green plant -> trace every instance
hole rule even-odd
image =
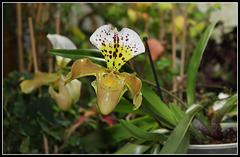
[[[40,73],[31,74],[31,56],[25,52],[29,50],[26,38],[29,34],[28,29],[24,29],[22,33],[20,27],[12,16],[15,12],[16,8],[15,4],[5,4],[4,6],[4,41],[4,47],[10,47],[8,51],[3,52],[4,56],[10,54],[11,60],[4,59],[4,63],[15,63],[12,59],[12,53],[15,47],[11,47],[11,41],[15,41],[15,27],[19,27],[17,33],[20,37],[17,44],[21,44],[20,33],[24,38],[24,56],[18,60],[24,59],[23,67],[27,65],[29,74],[13,71],[3,81],[3,154],[45,154],[49,153],[62,154],[104,154],[108,153],[121,154],[174,154],[187,153],[189,144],[199,143],[204,144],[221,142],[223,133],[219,124],[223,122],[236,122],[237,108],[237,94],[231,92],[236,90],[237,66],[233,59],[237,57],[236,39],[237,29],[231,33],[221,33],[223,40],[221,45],[214,42],[219,36],[209,39],[212,30],[216,24],[212,24],[208,27],[211,13],[220,7],[219,3],[212,5],[205,13],[198,8],[199,3],[188,3],[188,9],[184,8],[184,3],[175,3],[175,28],[176,38],[183,41],[183,30],[184,19],[188,19],[186,23],[186,52],[185,72],[189,74],[185,83],[185,75],[179,83],[183,85],[177,92],[184,92],[181,98],[174,96],[175,92],[171,92],[173,80],[173,76],[179,75],[180,70],[173,68],[170,51],[175,47],[171,43],[173,27],[171,21],[172,3],[166,3],[76,3],[70,4],[44,3],[22,4],[22,17],[18,7],[17,20],[26,23],[27,17],[31,16],[35,25],[33,30],[36,34],[36,44],[39,69],[51,72],[55,70],[55,73]],[[98,101],[96,97],[97,92],[96,82],[91,85],[96,77],[90,76],[74,79],[82,82],[80,99],[71,99],[65,90],[64,79],[67,73],[71,72],[71,68],[67,62],[71,59],[84,61],[88,60],[103,67],[108,68],[101,51],[90,49],[88,38],[101,22],[110,23],[120,29],[126,27],[130,28],[139,33],[141,38],[149,37],[148,44],[151,37],[164,47],[163,53],[153,60],[158,79],[163,95],[164,103],[159,95],[159,87],[153,83],[156,77],[151,73],[153,68],[149,63],[147,53],[139,55],[128,62],[118,71],[114,71],[114,75],[121,73],[137,73],[136,77],[141,80],[141,90],[135,94],[139,97],[138,105],[134,104],[134,97],[126,85],[116,106],[110,114],[106,115],[101,114],[97,108]],[[59,29],[61,34],[67,36],[80,49],[70,50],[65,47],[61,47],[62,50],[51,50],[50,54],[46,53],[48,48],[46,34],[51,33],[59,33]],[[26,92],[32,91],[28,94],[24,94],[19,85],[24,80],[31,80]],[[215,112],[212,106],[219,101],[225,106]],[[55,60],[51,62],[55,56],[58,67],[57,71],[52,67]],[[227,93],[228,97],[222,98],[217,96],[219,92]],[[180,48],[185,46],[179,46],[177,41],[176,47],[177,57],[179,56]],[[68,101],[68,106],[61,109],[59,104],[66,104]],[[5,67],[14,67],[4,64],[4,73],[8,73]],[[219,29],[225,23],[223,22],[216,25]],[[172,103],[173,98],[177,100],[178,104]],[[183,12],[187,13],[189,17],[182,16]],[[61,82],[54,80],[62,77]],[[214,66],[214,74],[210,69]],[[73,85],[70,89],[77,89]],[[62,60],[60,56],[67,57]],[[90,7],[89,10],[82,7]],[[220,81],[221,85],[216,86]],[[107,69],[106,73],[111,70]]]
[[[205,31],[200,39],[191,59],[188,67],[187,86],[187,94],[188,102],[185,109],[181,109],[171,102],[169,106],[163,102],[149,86],[143,81],[141,90],[143,98],[140,109],[155,119],[157,123],[161,124],[163,127],[168,129],[168,131],[160,131],[155,129],[157,129],[156,125],[148,124],[146,126],[138,124],[137,127],[126,121],[120,120],[120,124],[114,127],[102,129],[110,133],[108,137],[99,138],[97,133],[90,134],[86,139],[96,140],[101,143],[103,142],[97,140],[103,140],[107,138],[107,142],[104,141],[106,146],[114,142],[118,142],[130,137],[120,138],[122,133],[113,131],[117,127],[125,128],[137,139],[129,142],[116,152],[121,154],[128,153],[164,153],[168,154],[179,153],[187,153],[188,148],[191,138],[190,134],[204,141],[205,137],[202,133],[206,133],[206,131],[212,135],[218,134],[221,130],[220,125],[221,120],[228,111],[235,106],[237,99],[237,94],[233,95],[227,102],[222,109],[217,111],[211,123],[208,118],[204,114],[204,110],[198,111],[203,108],[200,104],[196,104],[195,95],[196,80],[198,68],[205,48],[212,32],[217,22],[210,25]],[[87,50],[82,49],[78,50],[50,50],[50,53],[61,56],[73,59],[89,58],[93,62],[105,66],[105,64],[99,51],[95,50]],[[118,106],[125,105],[132,99],[125,95],[119,103]],[[130,73],[134,72],[127,63],[125,64],[120,71],[130,72]],[[198,123],[191,123],[194,117]],[[103,147],[100,143],[97,147]],[[131,150],[127,148],[129,145],[132,149]],[[143,127],[145,128],[143,130],[139,129]],[[132,112],[128,110],[124,112]],[[170,147],[174,145],[174,149]],[[163,144],[164,140],[167,143]],[[136,152],[132,151],[136,149]]]
[[[66,141],[65,139],[66,133],[71,126],[74,121],[81,113],[77,109],[78,107],[75,103],[68,112],[64,112],[60,110],[56,103],[51,97],[48,92],[48,86],[41,86],[41,96],[39,97],[37,90],[32,92],[27,95],[22,92],[19,85],[20,81],[24,78],[27,79],[31,79],[33,75],[15,71],[10,73],[8,78],[4,78],[3,83],[3,124],[3,153],[6,154],[40,154],[45,153],[43,138],[45,136],[48,141],[49,148],[53,147],[54,145],[60,148],[63,142],[65,144],[59,152],[67,152],[67,149],[72,148],[70,149],[74,150],[79,153],[84,153],[84,150],[78,148],[79,143],[78,142],[80,138],[75,136],[75,140],[71,139]],[[50,148],[49,153],[54,153]],[[90,130],[93,128],[87,128]]]
[[[64,73],[64,69],[66,66],[71,60],[72,59],[64,58],[56,55],[56,59],[58,67],[58,71],[55,73],[47,73],[39,71],[35,71],[35,73],[33,79],[29,80],[25,80],[20,84],[21,88],[22,91],[26,94],[28,94],[45,84],[54,83],[49,86],[49,92],[52,97],[57,103],[60,108],[65,111],[69,109],[73,103],[76,103],[79,99],[80,97],[81,83],[79,80],[74,80],[70,82],[72,83],[65,86],[64,87],[63,81]],[[76,49],[76,46],[66,37],[56,34],[53,35],[49,34],[47,36],[51,42],[53,46],[54,49],[62,48],[65,49]],[[56,88],[58,91],[57,93],[55,90]]]

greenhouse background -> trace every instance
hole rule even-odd
[[[202,105],[204,114],[213,124],[214,114],[223,106],[220,102],[225,103],[237,94],[237,82],[238,64],[237,55],[238,3],[229,2],[221,3],[109,3],[5,3],[1,5],[3,9],[2,29],[3,37],[2,43],[3,81],[3,101],[2,105],[3,115],[3,154],[133,154],[154,154],[166,149],[162,142],[142,139],[129,133],[126,128],[134,130],[136,126],[149,134],[149,138],[156,136],[151,133],[157,129],[162,129],[166,137],[170,137],[180,120],[173,121],[173,126],[167,123],[164,114],[151,113],[152,108],[148,108],[148,112],[143,108],[151,103],[151,97],[144,93],[146,83],[148,85],[147,89],[159,94],[158,82],[164,99],[160,97],[159,101],[164,102],[174,116],[172,104],[180,108],[182,115],[188,108],[189,101],[188,96],[188,78],[192,57],[205,33],[211,27],[212,31],[204,51],[196,76],[196,91],[194,95],[197,103]],[[37,71],[52,74],[59,72],[58,61],[53,53],[54,45],[47,35],[56,34],[64,36],[70,39],[77,49],[97,49],[90,41],[90,36],[100,27],[108,24],[120,31],[124,28],[132,29],[137,33],[146,47],[145,36],[147,40],[151,56],[146,52],[136,56],[127,62],[132,70],[128,71],[123,67],[123,71],[130,73],[136,72],[137,76],[144,82],[142,89],[143,96],[142,105],[139,109],[133,111],[132,98],[125,93],[112,113],[103,116],[98,110],[95,90],[92,86],[95,77],[91,76],[83,77],[76,79],[81,83],[77,101],[74,101],[67,111],[64,112],[50,92],[50,85],[55,91],[60,92],[60,88],[55,87],[56,83],[43,85],[32,92],[27,94],[23,92],[20,85],[23,81],[33,79]],[[237,123],[237,103],[233,102],[235,106],[227,109],[221,122]],[[75,61],[73,58],[61,72],[66,76]],[[205,139],[205,143],[218,144],[220,140],[213,140],[211,136]],[[237,143],[235,132],[228,143]],[[198,140],[194,139],[186,145],[196,144]],[[134,126],[127,125],[123,119],[129,122],[133,121]],[[183,153],[188,153],[188,148],[182,148]],[[216,25],[212,28],[212,23],[217,21]],[[39,76],[44,80],[47,76]],[[86,57],[90,55],[85,52]],[[164,129],[168,130],[165,134]]]

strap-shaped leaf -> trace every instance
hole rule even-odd
[[[151,88],[147,86],[143,81],[142,83],[142,87],[141,91],[143,95],[143,99],[144,99],[148,101],[150,105],[144,105],[144,107],[148,108],[159,116],[166,121],[169,126],[173,126],[177,124],[173,116],[173,115],[170,110],[167,106],[168,105],[164,104],[157,94],[151,90]]]
[[[181,143],[176,152],[176,154],[186,154],[188,152],[188,148],[190,143],[190,131],[188,130],[185,135]]]
[[[133,136],[128,132],[126,130],[122,124],[120,123],[110,127],[105,128],[102,130],[100,130],[100,128],[95,132],[91,133],[86,136],[85,135],[82,139],[82,144],[84,147],[97,148],[105,147],[124,140],[129,138]],[[144,116],[128,121],[143,130],[147,130],[151,128],[155,125],[157,124],[156,120],[149,116]]]
[[[91,60],[95,63],[97,63],[101,65],[106,67],[106,63],[104,58],[103,57],[103,56],[99,50],[93,49],[53,49],[49,51],[49,53],[59,56],[65,57],[66,58],[70,58],[74,60],[83,59],[83,58],[87,58]]]
[[[114,153],[115,154],[141,154],[148,150],[151,146],[152,145],[143,145],[142,143],[146,142],[146,140],[142,140],[136,139],[136,140],[126,143],[126,144]]]
[[[190,125],[193,118],[200,108],[202,108],[202,106],[198,104],[195,104],[188,108],[188,109],[185,113],[185,114],[181,120],[175,128],[169,137],[166,143],[160,152],[162,154],[173,154],[177,153],[178,149],[180,146]]]
[[[150,149],[150,154],[159,154],[160,150],[160,144],[156,142],[156,143],[153,144],[151,150]]]
[[[179,108],[178,106],[173,103],[169,103],[169,107],[171,111],[173,114],[173,115],[177,122],[179,122],[182,118],[184,114],[184,111]]]
[[[226,103],[225,103],[223,107],[218,110],[217,110],[212,119],[212,126],[213,130],[218,130],[218,129],[220,126],[220,122],[221,122],[223,118],[230,109],[235,105],[236,105],[237,99],[237,94],[235,94],[235,95],[228,99]]]
[[[157,133],[153,133],[145,131],[141,129],[140,129],[134,125],[122,119],[123,120],[120,120],[121,123],[125,128],[130,133],[135,137],[141,139],[156,141],[162,141],[166,140],[166,136],[162,134]]]
[[[197,46],[194,51],[189,64],[187,74],[187,83],[186,87],[187,99],[188,105],[190,106],[195,103],[196,82],[197,74],[198,70],[202,57],[203,54],[209,39],[214,28],[218,21],[217,21],[208,26],[207,28],[200,39]],[[200,113],[196,115],[198,116],[197,117],[206,128],[211,132],[211,126],[206,117]]]
[[[187,99],[188,105],[191,105],[195,103],[195,98],[196,82],[197,74],[198,70],[202,57],[204,51],[211,34],[211,33],[217,22],[217,21],[208,26],[208,27],[203,34],[196,48],[193,53],[193,57],[192,55],[188,68],[187,75],[187,86],[186,84]]]

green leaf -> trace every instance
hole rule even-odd
[[[164,104],[156,93],[142,81],[142,87],[141,91],[143,95],[143,103],[145,99],[149,103],[141,104],[145,107],[149,109],[153,112],[155,113],[163,119],[165,120],[164,123],[168,124],[170,128],[171,128],[176,125],[176,122],[170,110],[167,106],[168,105]]]
[[[157,133],[153,133],[145,131],[140,129],[134,125],[122,119],[121,121],[120,119],[121,124],[125,127],[125,129],[135,137],[141,139],[156,141],[161,141],[161,142],[165,140],[166,140],[166,136],[162,134]]]
[[[238,109],[237,105],[232,108],[230,110],[226,115],[229,116],[233,116],[238,114]]]
[[[186,154],[188,152],[188,148],[190,143],[190,135],[189,131],[187,131],[183,139],[176,152],[176,154]]]
[[[182,118],[184,114],[184,111],[179,108],[178,106],[173,103],[169,103],[169,105],[170,109],[173,114],[176,121],[179,122]]]
[[[143,143],[147,140],[140,140],[139,139],[129,142],[122,147],[117,151],[113,154],[141,154],[147,151],[151,146],[149,145],[145,145],[141,144]]]
[[[213,30],[218,21],[217,21],[208,26],[207,28],[203,34],[196,48],[193,53],[193,55],[191,58],[187,73],[187,88],[186,86],[187,100],[189,106],[190,106],[195,103],[196,81],[198,69],[205,49],[208,41]],[[198,112],[197,117],[206,128],[211,132],[211,126],[210,124],[204,115]]]
[[[26,154],[29,153],[30,137],[28,135],[22,142],[20,146],[20,151],[22,154]]]
[[[24,102],[19,101],[15,102],[14,103],[14,107],[13,112],[17,117],[21,118],[25,116],[26,110],[26,105],[22,103]]]
[[[186,133],[192,120],[195,115],[199,110],[203,106],[196,104],[195,104],[190,107],[189,107],[185,113],[185,114],[181,120],[170,135],[166,143],[160,152],[162,154],[174,154],[178,152],[178,150],[182,143]]]
[[[154,143],[152,146],[150,153],[151,154],[159,154],[160,150],[160,144],[158,143]]]
[[[150,111],[149,114],[155,118],[161,121],[164,125],[165,126],[169,128],[174,128],[174,127],[176,124],[176,122],[171,112],[167,106],[160,98],[145,82],[141,80],[142,82],[142,86],[141,90],[143,97],[142,105],[139,107],[142,109],[146,109],[144,110],[146,113],[146,110]],[[122,70],[126,72],[132,73],[135,72],[135,71],[131,69],[131,67],[127,64],[125,64],[120,71]],[[136,76],[141,79],[138,75]],[[152,112],[153,114],[150,113]],[[154,116],[155,115],[157,116]]]
[[[86,147],[100,148],[105,147],[129,138],[132,136],[129,132],[126,132],[126,130],[122,124],[120,123],[116,125],[115,125],[112,127],[102,128],[104,129],[99,128],[94,132],[83,137],[82,140],[82,144]],[[149,115],[141,117],[128,121],[133,124],[139,128],[143,130],[147,130],[151,128],[156,124],[157,124],[156,120],[151,117]],[[94,146],[93,144],[94,142]]]
[[[230,111],[234,106],[235,104],[236,106],[237,98],[237,94],[235,94],[235,95],[228,99],[226,103],[225,103],[223,107],[218,110],[217,110],[212,119],[212,128],[215,130],[219,127],[221,122],[223,118],[229,110]]]
[[[93,49],[53,49],[49,51],[49,53],[59,56],[65,57],[66,58],[70,58],[74,60],[82,59],[83,58],[87,58],[94,62],[95,63],[97,63],[103,66],[106,66],[106,63],[104,58],[103,57],[103,56],[99,50]]]
[[[122,97],[119,102],[115,109],[112,111],[116,112],[129,113],[133,113],[137,114],[146,115],[146,113],[139,109],[137,110],[133,110],[134,105],[129,101],[127,100],[123,97]]]
[[[204,51],[206,47],[208,41],[210,37],[211,33],[217,22],[217,21],[208,26],[207,28],[203,34],[197,46],[194,51],[190,61],[187,73],[187,86],[186,84],[187,100],[189,106],[190,106],[195,103],[195,99],[196,83],[196,79],[198,70],[202,57]]]
[[[131,136],[130,132],[129,135],[125,130],[124,126],[120,123],[120,124],[115,125],[112,127],[110,127],[106,128],[107,132],[112,135],[112,136],[116,141],[120,141],[124,139],[126,139],[130,137],[131,137]],[[136,126],[140,128],[140,129],[147,130],[153,127],[157,122],[151,117],[147,116],[142,116],[144,117],[137,118],[130,121],[129,122]]]
[[[57,140],[60,141],[61,139],[61,138],[58,134],[54,132],[49,130],[47,124],[40,120],[40,118],[37,118],[37,120],[40,126],[45,133],[52,136],[53,137]]]

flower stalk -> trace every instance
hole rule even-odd
[[[146,50],[148,53],[149,58],[151,65],[155,80],[158,91],[158,93],[162,101],[164,102],[163,96],[162,95],[160,86],[158,80],[157,76],[153,62],[151,55],[150,50],[148,46],[147,39],[147,37],[144,37],[143,39],[145,42],[146,46]]]

